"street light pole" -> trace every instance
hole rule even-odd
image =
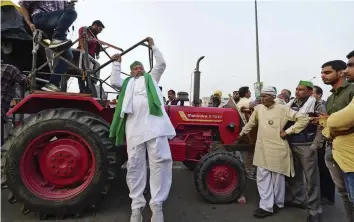
[[[257,4],[257,0],[255,0],[255,18],[256,34],[256,48],[257,64],[257,82],[260,83],[260,70],[259,53],[259,45],[258,28],[258,19]]]

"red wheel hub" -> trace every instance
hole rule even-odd
[[[57,200],[69,199],[83,191],[91,182],[94,174],[96,161],[91,147],[83,138],[76,134],[69,131],[53,131],[39,136],[30,142],[25,151],[21,159],[20,164],[21,177],[24,183],[31,192],[44,199]]]
[[[209,170],[206,178],[206,182],[209,189],[213,192],[219,194],[225,194],[235,189],[238,183],[238,175],[236,171],[232,166],[228,165],[215,165]]]
[[[89,156],[86,151],[84,146],[76,141],[69,139],[60,139],[56,141],[49,144],[40,155],[40,167],[44,178],[47,178],[52,184],[64,186],[73,184],[78,182],[84,178],[88,170],[89,162]]]

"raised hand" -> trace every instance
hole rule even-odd
[[[151,37],[147,37],[148,44],[150,47],[154,45],[154,41]]]
[[[120,54],[116,54],[112,56],[112,59],[118,62],[121,62],[122,59]]]

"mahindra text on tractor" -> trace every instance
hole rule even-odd
[[[54,52],[48,48],[46,33],[36,29],[33,35],[22,21],[16,6],[9,4],[1,6],[2,16],[2,62],[16,65],[24,74],[32,76],[31,89],[26,92],[20,89],[14,101],[14,105],[6,115],[14,127],[7,133],[5,142],[1,150],[2,189],[7,189],[9,193],[8,199],[9,203],[19,203],[23,214],[34,212],[38,214],[40,219],[45,219],[49,216],[78,216],[87,210],[97,207],[111,189],[110,185],[113,180],[126,178],[117,178],[122,165],[127,161],[126,146],[117,147],[109,137],[109,131],[114,112],[114,108],[107,99],[102,99],[103,84],[109,85],[106,81],[99,78],[97,74],[102,68],[110,64],[112,59],[98,67],[92,68],[93,60],[88,53],[87,39],[85,39],[85,52],[72,48],[74,59],[68,62],[70,67],[67,74],[62,75],[61,92],[49,92],[39,90],[53,74],[53,67],[64,51]],[[246,179],[242,163],[235,152],[254,148],[254,135],[239,141],[239,134],[243,122],[237,110],[229,108],[200,107],[199,93],[200,89],[200,78],[199,63],[203,57],[198,60],[194,75],[193,106],[164,106],[176,131],[176,137],[169,141],[173,160],[183,162],[185,166],[193,172],[196,190],[207,202],[221,204],[235,201],[244,191]],[[67,80],[71,77],[78,78],[84,82],[88,89],[86,93],[67,93]],[[126,50],[120,55],[125,55],[139,46],[148,47],[144,39]],[[187,93],[180,92],[177,101],[189,101]],[[101,92],[97,92],[94,82],[99,82]],[[150,69],[153,65],[151,52],[149,48]],[[114,91],[119,96],[119,89]],[[84,33],[91,31],[85,28]]]

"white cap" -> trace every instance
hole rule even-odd
[[[265,86],[263,87],[262,88],[261,93],[267,94],[269,95],[276,96],[276,92],[275,87],[269,86]]]

